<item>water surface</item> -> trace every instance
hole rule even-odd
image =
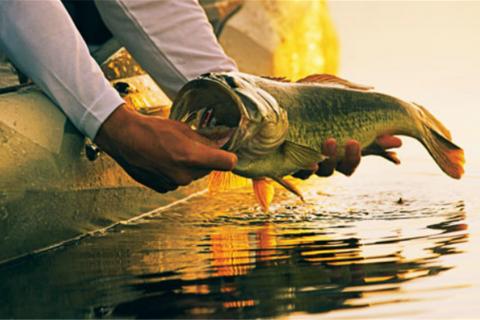
[[[352,178],[337,177],[312,180],[302,185],[307,200],[305,205],[286,193],[280,192],[270,214],[264,214],[257,209],[249,190],[213,196],[205,194],[130,224],[117,226],[108,232],[84,239],[75,244],[0,267],[0,313],[1,317],[174,318],[237,318],[305,316],[356,317],[451,317],[456,316],[475,317],[480,308],[473,297],[480,291],[475,269],[478,261],[478,219],[479,205],[474,188],[480,181],[475,175],[459,183],[439,174],[408,173],[391,170],[376,175],[361,170]]]

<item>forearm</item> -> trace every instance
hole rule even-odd
[[[114,35],[133,55],[142,66],[155,80],[167,94],[172,99],[185,83],[203,73],[236,70],[236,65],[224,52],[218,43],[206,16],[203,10],[196,0],[165,0],[161,1],[141,0],[104,0],[95,2],[104,21]]]
[[[123,101],[116,91],[112,88],[103,75],[99,67],[90,55],[87,47],[60,1],[26,1],[4,0],[0,2],[0,48],[5,52],[18,68],[31,77],[34,82],[55,102],[59,105],[76,127],[86,135],[93,138],[104,121]]]

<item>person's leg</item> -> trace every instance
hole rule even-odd
[[[100,1],[96,0],[96,4],[105,23],[116,38],[122,43],[141,65],[157,82],[170,98],[174,98],[176,94],[186,82],[204,73],[226,71],[233,71],[237,69],[235,63],[226,55],[216,39],[205,13],[196,0],[172,0],[168,1],[142,0],[126,0]]]

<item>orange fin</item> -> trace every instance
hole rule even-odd
[[[399,158],[397,153],[392,151],[385,151],[381,156],[392,162],[397,165],[401,164],[401,162]]]
[[[396,152],[391,151],[387,151],[380,146],[376,143],[373,143],[367,147],[362,150],[362,156],[373,155],[381,156],[389,161],[393,162],[394,164],[399,165],[401,162]]]
[[[275,191],[274,189],[273,182],[269,180],[265,179],[253,179],[253,187],[256,199],[262,208],[263,211],[266,212],[269,210],[269,207],[273,199]]]
[[[272,179],[278,183],[286,189],[291,192],[297,196],[303,201],[304,201],[303,195],[302,194],[295,184],[291,181],[283,178],[277,177],[273,178]]]
[[[443,171],[451,177],[456,179],[460,179],[464,172],[464,166],[465,160],[464,155],[464,151],[459,147],[432,128],[428,128],[430,133],[425,136],[423,142],[429,152]]]
[[[313,74],[301,79],[296,82],[301,83],[313,83],[330,84],[339,85],[346,88],[353,89],[362,90],[367,91],[373,89],[373,87],[360,84],[357,84],[330,74]]]
[[[238,176],[231,172],[212,171],[208,178],[208,188],[209,192],[219,192],[226,191],[234,189],[246,187],[251,185],[250,180],[246,178]]]

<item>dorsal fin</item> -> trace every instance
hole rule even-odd
[[[350,89],[362,90],[367,91],[373,89],[373,87],[354,83],[336,76],[328,74],[313,74],[301,79],[296,82],[299,83],[310,83],[331,84],[338,85]]]
[[[266,76],[262,76],[262,78],[274,81],[283,82],[287,83],[291,82],[288,78],[284,77],[278,77]]]

